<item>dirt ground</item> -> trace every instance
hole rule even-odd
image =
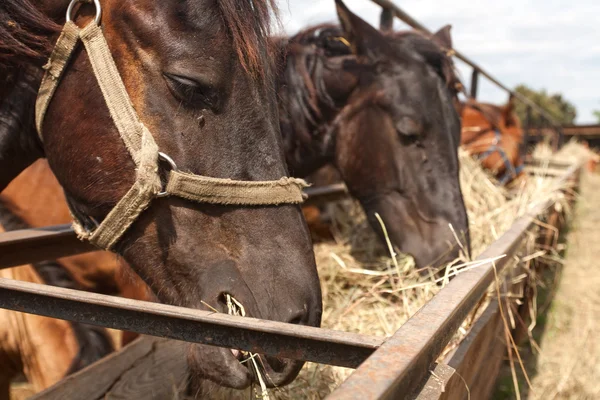
[[[554,300],[547,316],[541,316],[538,324],[543,332],[538,332],[537,338],[542,352],[523,350],[527,359],[527,368],[532,384],[531,391],[520,373],[521,399],[562,399],[585,400],[600,399],[600,308],[600,175],[587,173],[583,176],[581,190],[574,219],[569,233],[565,264]],[[495,399],[512,399],[517,398],[509,369],[500,380]]]

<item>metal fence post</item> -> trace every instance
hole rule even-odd
[[[529,144],[530,138],[530,132],[532,120],[531,114],[532,112],[531,106],[528,105],[526,108],[526,117],[524,122],[524,126],[523,133],[524,131],[523,140],[520,150],[520,154],[523,159],[526,155]]]
[[[479,74],[479,70],[477,68],[473,68],[473,74],[472,72],[470,91],[470,97],[476,100],[477,96],[478,88]]]

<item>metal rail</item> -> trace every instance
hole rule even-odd
[[[585,138],[596,138],[600,137],[600,125],[595,124],[593,125],[578,125],[566,126],[562,127],[564,135],[568,137],[571,136]],[[547,134],[547,128],[545,129],[529,129],[527,133],[532,136],[545,135]]]
[[[231,348],[284,358],[309,361],[345,367],[355,368],[375,351],[381,344],[382,338],[285,323],[233,316],[199,310],[134,300],[0,278],[0,308],[78,322],[92,325],[196,343]]]
[[[484,265],[466,272],[454,279],[408,321],[344,382],[338,390],[328,397],[332,400],[361,399],[393,399],[404,398],[415,393],[428,376],[431,367],[470,312],[483,296],[495,278],[495,273],[500,274],[522,242],[523,238],[535,222],[535,218],[554,202],[547,200],[532,208],[528,214],[518,219],[510,229],[478,258]],[[558,185],[566,184],[581,169],[578,165],[570,168],[559,181]],[[484,261],[504,254],[506,257],[493,263]]]
[[[337,183],[331,185],[315,187],[311,187],[304,190],[307,197],[305,204],[307,205],[320,204],[339,200],[348,196],[349,195],[347,187],[344,183]]]
[[[481,75],[485,77],[500,88],[513,96],[520,101],[526,104],[536,111],[554,125],[557,129],[562,125],[557,121],[544,109],[528,98],[514,91],[502,83],[492,75],[468,57],[456,49],[453,49],[456,57],[474,69],[474,76],[473,81],[476,81],[478,76]],[[390,0],[370,0],[385,9],[392,10],[395,16],[402,21],[413,28],[421,31],[431,36],[433,34],[429,29],[405,12]],[[476,95],[476,91],[477,83],[471,85],[472,95]]]
[[[79,240],[70,225],[57,226],[42,228],[37,228],[8,232],[0,234],[0,269],[31,263],[56,259],[61,257],[79,254],[95,250],[92,246]]]

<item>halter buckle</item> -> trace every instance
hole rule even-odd
[[[172,158],[166,154],[162,152],[158,152],[159,158],[159,160],[162,161],[166,162],[170,167],[172,171],[177,171],[178,169],[177,165],[176,164]],[[165,190],[160,192],[156,195],[157,198],[161,198],[168,197],[169,193]],[[166,184],[165,187],[166,189]]]
[[[99,0],[71,0],[71,1],[67,9],[66,16],[66,21],[71,23],[75,5],[79,3],[93,3],[96,9],[96,13],[94,21],[96,25],[100,25],[102,11],[101,6]]]

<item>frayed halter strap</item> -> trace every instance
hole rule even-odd
[[[42,126],[46,112],[63,74],[79,41],[83,42],[112,119],[136,165],[136,181],[132,187],[94,230],[88,230],[78,217],[74,215],[74,227],[80,238],[86,240],[103,249],[111,249],[150,204],[153,199],[158,197],[177,196],[194,202],[238,206],[271,206],[302,203],[304,199],[302,189],[307,186],[304,180],[285,177],[277,181],[240,181],[207,177],[179,171],[174,161],[164,153],[160,153],[157,145],[150,132],[140,120],[132,104],[111,54],[100,25],[101,9],[99,0],[93,0],[96,10],[96,19],[82,30],[70,19],[76,3],[90,3],[92,0],[72,0],[67,11],[67,21],[45,68],[46,72],[41,84],[36,104],[36,125],[38,133],[42,139]],[[159,171],[159,158],[169,163],[171,168],[167,185],[163,191]]]

